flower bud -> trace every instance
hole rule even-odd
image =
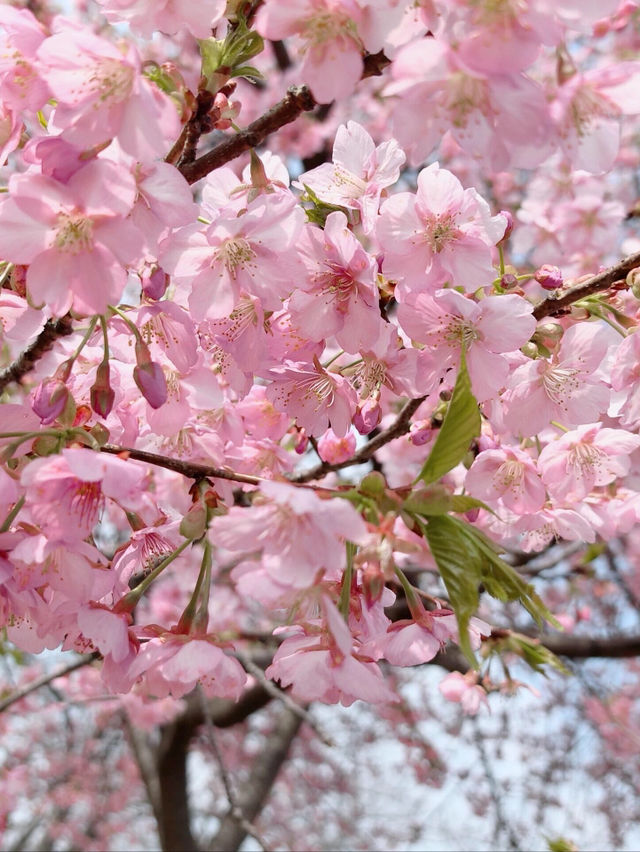
[[[305,430],[302,428],[298,430],[295,440],[295,444],[294,448],[296,453],[299,455],[303,455],[307,448],[309,439],[307,434]]]
[[[146,363],[137,365],[133,371],[133,377],[136,384],[144,397],[150,406],[155,409],[159,408],[167,401],[168,391],[165,377],[161,365],[155,362],[150,361]]]
[[[411,443],[415,446],[421,446],[427,443],[431,438],[432,435],[431,420],[422,420],[411,423],[410,432],[410,437]]]
[[[564,330],[559,323],[549,322],[538,325],[536,333],[546,340],[556,341],[560,339],[564,333]]]
[[[95,413],[102,417],[107,417],[113,407],[115,398],[115,394],[110,385],[110,370],[108,361],[104,360],[98,366],[94,383],[90,389],[90,397],[91,407]]]
[[[513,231],[514,223],[513,215],[509,211],[505,210],[501,210],[499,214],[506,218],[507,222],[504,234],[500,241],[497,243],[499,244],[508,239]]]
[[[506,273],[501,277],[500,284],[503,289],[512,289],[518,286],[518,280],[516,276],[512,273]]]
[[[32,404],[32,408],[36,415],[40,417],[43,425],[49,425],[59,418],[62,414],[67,404],[70,394],[66,384],[58,380],[47,379],[40,383],[35,392]]]
[[[626,277],[626,283],[635,298],[640,300],[640,268],[637,268],[630,270]]]
[[[348,433],[343,437],[339,439],[330,427],[318,441],[318,452],[322,460],[330,464],[339,464],[350,459],[354,454],[356,447],[356,438],[352,431]]]
[[[377,427],[380,422],[382,415],[382,411],[378,399],[366,399],[362,405],[357,407],[353,420],[353,424],[359,433],[363,435],[367,435]]]
[[[143,275],[141,279],[143,293],[148,298],[154,300],[159,300],[164,294],[167,288],[169,277],[160,266],[156,266],[153,271],[147,275]]]
[[[202,503],[198,502],[190,507],[187,513],[182,519],[179,529],[181,535],[188,539],[199,539],[205,534],[206,530],[207,515],[206,508]]]
[[[543,289],[551,291],[562,287],[563,283],[562,273],[558,267],[549,264],[545,264],[535,271],[534,279],[543,287]]]

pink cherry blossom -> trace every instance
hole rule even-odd
[[[640,110],[640,100],[637,93],[640,76],[640,62],[626,62],[607,68],[594,70],[572,76],[559,90],[557,99],[552,106],[552,114],[559,128],[561,144],[575,168],[582,168],[595,173],[609,171],[618,152],[620,135],[619,118],[625,114],[638,114]]]
[[[48,86],[36,67],[36,52],[46,36],[42,26],[28,9],[19,9],[3,4],[0,8],[0,101],[11,111],[27,110],[34,113],[44,105],[50,95]]]
[[[97,522],[106,498],[111,498],[127,509],[139,509],[143,501],[145,471],[139,464],[95,453],[87,449],[64,449],[60,455],[38,458],[28,464],[22,472],[21,481],[26,488],[26,505],[49,539],[56,541],[75,543],[81,541],[89,534]]]
[[[363,14],[359,4],[341,0],[297,0],[284,4],[275,0],[267,0],[259,10],[256,19],[256,28],[265,38],[276,40],[296,35],[300,38],[300,49],[303,59],[299,74],[302,80],[308,83],[318,103],[328,103],[338,97],[345,97],[352,93],[362,73],[362,55],[364,44],[357,28]]]
[[[280,583],[300,588],[311,585],[318,574],[330,571],[334,576],[345,562],[345,540],[362,543],[366,536],[366,528],[359,514],[345,500],[322,500],[310,490],[302,489],[280,482],[266,482],[261,484],[261,491],[267,500],[257,501],[249,510],[233,506],[227,515],[214,519],[211,528],[214,542],[232,552],[245,552],[258,549],[277,558],[267,569]]]
[[[283,299],[289,295],[295,282],[304,273],[295,249],[305,218],[293,195],[258,196],[240,216],[229,210],[228,217],[220,216],[204,230],[199,226],[188,226],[165,240],[161,245],[160,261],[177,283],[186,285],[190,290],[189,305],[193,318],[200,320],[210,317],[217,318],[229,315],[243,294],[257,297],[265,310],[280,310]]]
[[[141,678],[144,690],[159,699],[169,695],[178,698],[190,693],[199,682],[207,696],[228,698],[237,701],[247,684],[247,676],[239,662],[228,654],[208,636],[196,637],[166,633],[159,636],[154,636],[144,643],[126,672],[126,677],[133,682]]]
[[[581,500],[596,486],[603,486],[628,473],[631,466],[630,454],[640,446],[640,437],[622,429],[603,428],[601,423],[584,425],[562,435],[559,439],[548,444],[541,452],[538,463],[544,482],[554,497],[571,501]]]
[[[335,606],[327,597],[323,596],[322,607],[326,625],[321,633],[317,628],[306,633],[302,628],[298,628],[298,635],[285,639],[276,652],[272,663],[265,672],[266,676],[279,681],[282,687],[290,686],[293,697],[302,701],[321,700],[326,703],[341,703],[346,707],[359,699],[374,703],[383,703],[397,701],[398,697],[385,683],[377,665],[370,660],[360,659],[353,649],[353,640],[345,622],[341,617]]]
[[[330,425],[338,437],[343,437],[348,430],[356,408],[356,394],[347,380],[338,374],[324,370],[316,358],[313,364],[296,363],[288,361],[270,371],[271,384],[267,386],[267,396],[277,410],[283,411],[296,420],[299,425],[312,435],[317,436],[323,433]]]
[[[488,205],[474,189],[464,189],[458,179],[449,171],[434,163],[419,173],[416,196],[410,193],[397,193],[383,203],[376,233],[384,252],[383,272],[401,282],[396,291],[401,302],[410,292],[432,292],[447,282],[471,292],[490,283],[495,277],[491,249],[503,236],[507,223],[506,217],[500,214],[492,217]]]
[[[346,461],[352,457],[356,449],[356,437],[353,432],[349,432],[345,437],[338,438],[331,428],[318,440],[318,452],[322,460],[332,464],[340,463]]]
[[[179,132],[178,114],[172,100],[142,75],[139,54],[131,43],[124,52],[115,45],[85,29],[67,26],[43,42],[38,51],[38,58],[43,75],[47,80],[57,104],[51,124],[66,140],[83,148],[92,148],[116,137],[125,151],[143,162],[164,155]]]
[[[435,379],[443,378],[449,368],[458,366],[462,347],[466,350],[467,365],[473,392],[479,402],[494,396],[506,384],[511,366],[504,353],[513,352],[528,341],[535,329],[536,323],[533,317],[531,304],[516,294],[486,297],[477,303],[453,290],[438,290],[433,297],[424,293],[412,294],[399,306],[398,317],[400,325],[415,342],[426,344],[437,372]]]
[[[15,263],[28,264],[27,287],[33,303],[44,303],[56,314],[63,314],[72,306],[80,313],[103,313],[109,303],[117,304],[126,283],[125,265],[134,261],[138,255],[141,241],[138,231],[126,218],[135,200],[135,183],[129,171],[105,160],[93,160],[72,175],[66,184],[45,176],[29,173],[12,175],[9,184],[9,194],[0,207],[0,255]]]
[[[342,348],[355,354],[362,346],[371,346],[380,332],[381,323],[376,282],[377,269],[372,258],[348,228],[346,216],[340,211],[329,213],[324,229],[309,229],[304,233],[307,239],[303,245],[301,256],[307,271],[306,280],[302,279],[287,304],[292,318],[302,332],[312,340],[324,340],[334,335]]]
[[[406,158],[396,141],[392,139],[376,147],[372,138],[362,126],[353,120],[338,128],[334,143],[332,163],[325,163],[300,176],[298,183],[301,187],[309,186],[318,198],[328,203],[359,211],[364,232],[368,233],[373,230],[381,196],[385,188],[396,182]]]
[[[458,672],[452,672],[446,676],[439,685],[439,690],[446,699],[460,704],[464,713],[468,715],[476,715],[482,705],[488,706],[487,692],[477,682],[477,672],[470,671],[465,674]]]
[[[593,422],[609,403],[609,389],[598,371],[607,352],[610,338],[603,328],[596,323],[571,326],[565,334],[558,352],[550,362],[543,359],[531,360],[515,369],[503,398],[506,407],[505,420],[509,428],[524,436],[532,435],[540,431],[553,420],[557,420],[564,426]]]
[[[538,165],[553,151],[555,139],[543,88],[523,73],[485,75],[468,67],[454,49],[443,38],[415,39],[400,50],[392,66],[392,82],[385,88],[385,94],[400,96],[393,109],[393,134],[414,164],[422,163],[440,142],[445,133],[450,133],[458,144],[471,155],[480,157],[495,170],[503,170],[511,166],[530,168]],[[425,114],[424,103],[429,103],[429,110]]]
[[[477,456],[465,477],[465,487],[472,496],[494,503],[500,499],[509,509],[519,514],[535,512],[547,501],[545,489],[533,459],[525,452],[515,447],[503,446],[496,449],[485,450]]]
[[[189,0],[98,0],[108,21],[115,23],[126,21],[134,31],[149,38],[156,29],[165,33],[174,34],[183,29],[187,29],[195,38],[204,39],[211,36],[211,32],[225,12],[226,0],[200,0],[196,4]]]

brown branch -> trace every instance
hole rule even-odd
[[[186,697],[187,708],[183,714],[162,728],[162,738],[159,749],[157,767],[160,790],[160,808],[161,820],[158,825],[163,851],[170,852],[181,849],[185,852],[195,852],[197,845],[191,831],[190,809],[187,785],[187,759],[190,742],[197,729],[205,720],[201,703],[195,691]],[[226,699],[212,699],[209,703],[210,718],[215,727],[223,728],[235,725],[266,705],[272,699],[261,687],[257,686],[246,691],[237,702]]]
[[[9,384],[20,381],[24,376],[32,370],[43,355],[50,350],[58,338],[71,334],[73,330],[71,317],[67,315],[57,319],[49,319],[36,339],[14,362],[0,373],[0,394],[4,391]]]
[[[306,86],[290,88],[282,100],[243,130],[191,163],[183,164],[180,168],[181,173],[191,185],[216,169],[236,158],[249,149],[257,147],[267,136],[294,120],[302,113],[314,109],[317,104],[310,91]]]
[[[558,296],[550,296],[538,304],[533,311],[533,316],[538,320],[548,316],[552,316],[565,313],[572,304],[585,297],[607,289],[618,281],[624,280],[630,271],[640,266],[640,251],[629,256],[610,268],[593,276],[587,280],[571,288]]]
[[[190,462],[136,449],[106,444],[101,447],[101,452],[118,455],[123,455],[130,458],[174,471],[197,481],[207,478],[217,478],[255,485],[263,481],[260,477],[242,474],[226,469]]]
[[[422,403],[426,399],[426,395],[407,402],[396,419],[389,427],[381,432],[369,442],[349,460],[333,464],[323,462],[310,470],[291,478],[293,483],[305,483],[323,476],[327,473],[369,461],[376,451],[391,441],[409,432],[411,418]]]
[[[598,658],[627,658],[640,656],[640,635],[604,637],[598,637],[558,634],[560,635],[545,635],[540,638],[541,644],[558,656],[563,656],[575,659]]]
[[[97,655],[91,654],[75,660],[71,663],[44,675],[12,693],[4,699],[0,701],[0,713],[7,709],[13,704],[35,691],[49,684],[54,680],[67,675],[73,671],[90,663],[97,658]]]

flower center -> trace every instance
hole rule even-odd
[[[98,98],[95,107],[108,102],[119,103],[129,98],[133,87],[134,77],[134,69],[129,65],[112,58],[105,58],[98,63],[89,79],[90,90],[97,94]]]
[[[320,12],[319,14],[313,15],[304,22],[300,35],[307,42],[303,50],[324,46],[328,41],[341,40],[347,38],[359,45],[360,41],[355,24],[349,17],[343,14],[327,12]]]
[[[102,504],[102,491],[100,482],[85,482],[77,480],[70,485],[69,504],[71,513],[79,518],[80,524],[88,527],[92,527],[97,519],[98,514]]]
[[[572,449],[569,455],[567,466],[571,468],[575,477],[578,478],[591,474],[602,465],[603,453],[596,447],[590,444],[578,443]]]
[[[217,248],[214,255],[214,260],[224,265],[232,279],[236,278],[238,268],[242,268],[253,260],[256,255],[247,240],[243,238],[226,240],[222,245]]]
[[[580,383],[578,379],[579,371],[571,368],[552,367],[544,372],[542,378],[543,387],[550,400],[556,404],[561,406],[565,406],[566,400],[575,394],[580,387]]]
[[[455,217],[451,214],[446,213],[438,215],[429,214],[426,221],[426,239],[432,251],[437,254],[441,252],[448,244],[458,239],[459,232],[456,226]]]
[[[505,490],[522,491],[523,487],[524,471],[523,466],[520,462],[513,460],[505,460],[499,467],[495,474],[495,482]]]
[[[58,217],[58,227],[55,235],[54,246],[59,251],[74,255],[85,251],[89,251],[93,249],[92,220],[83,216],[61,213]]]

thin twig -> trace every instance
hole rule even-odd
[[[57,319],[48,319],[35,341],[21,353],[15,361],[0,373],[0,394],[4,391],[9,384],[20,381],[24,376],[32,370],[43,355],[50,350],[58,338],[71,334],[73,330],[71,317],[67,315]]]
[[[246,833],[255,839],[265,852],[270,852],[270,848],[254,825],[246,819],[238,802],[227,770],[219,748],[211,714],[209,708],[206,697],[202,689],[198,688],[207,735],[213,754],[218,765],[224,788],[230,808],[230,814],[239,824]]]
[[[473,719],[473,726],[475,743],[479,753],[480,759],[488,784],[495,811],[495,828],[493,840],[497,846],[501,831],[506,835],[510,850],[517,852],[521,848],[513,830],[506,818],[502,806],[503,794],[493,771],[477,721]]]
[[[533,316],[538,320],[548,316],[552,316],[565,313],[572,304],[589,295],[608,289],[616,282],[624,280],[630,271],[640,266],[640,252],[636,252],[608,269],[571,288],[558,296],[550,296],[538,304],[533,311]]]
[[[256,678],[264,689],[274,698],[284,704],[289,710],[300,718],[311,727],[322,743],[329,747],[334,747],[335,744],[321,729],[305,708],[295,702],[287,693],[277,687],[273,682],[268,680],[261,668],[255,663],[242,651],[237,650],[233,653],[240,661],[246,670]]]
[[[67,675],[73,671],[87,665],[96,659],[98,655],[92,654],[82,657],[69,664],[39,678],[12,693],[4,699],[0,701],[0,713],[3,712],[15,703],[33,692],[49,684],[54,680]]]
[[[180,171],[191,185],[216,169],[236,158],[247,150],[257,147],[270,134],[298,118],[303,112],[313,110],[317,104],[310,91],[306,86],[291,87],[284,98],[245,129],[216,147],[193,162],[181,164]]]
[[[230,470],[172,458],[158,454],[135,449],[106,444],[101,447],[101,451],[109,454],[124,455],[129,458],[151,464],[171,470],[198,481],[207,478],[217,478],[255,485],[259,484],[264,480],[259,477],[238,473]]]
[[[411,418],[422,403],[426,399],[426,395],[407,402],[398,415],[395,421],[386,429],[382,431],[349,459],[343,462],[331,464],[324,462],[303,473],[292,477],[291,481],[295,483],[304,483],[322,477],[327,473],[369,461],[376,451],[391,441],[409,432]]]

